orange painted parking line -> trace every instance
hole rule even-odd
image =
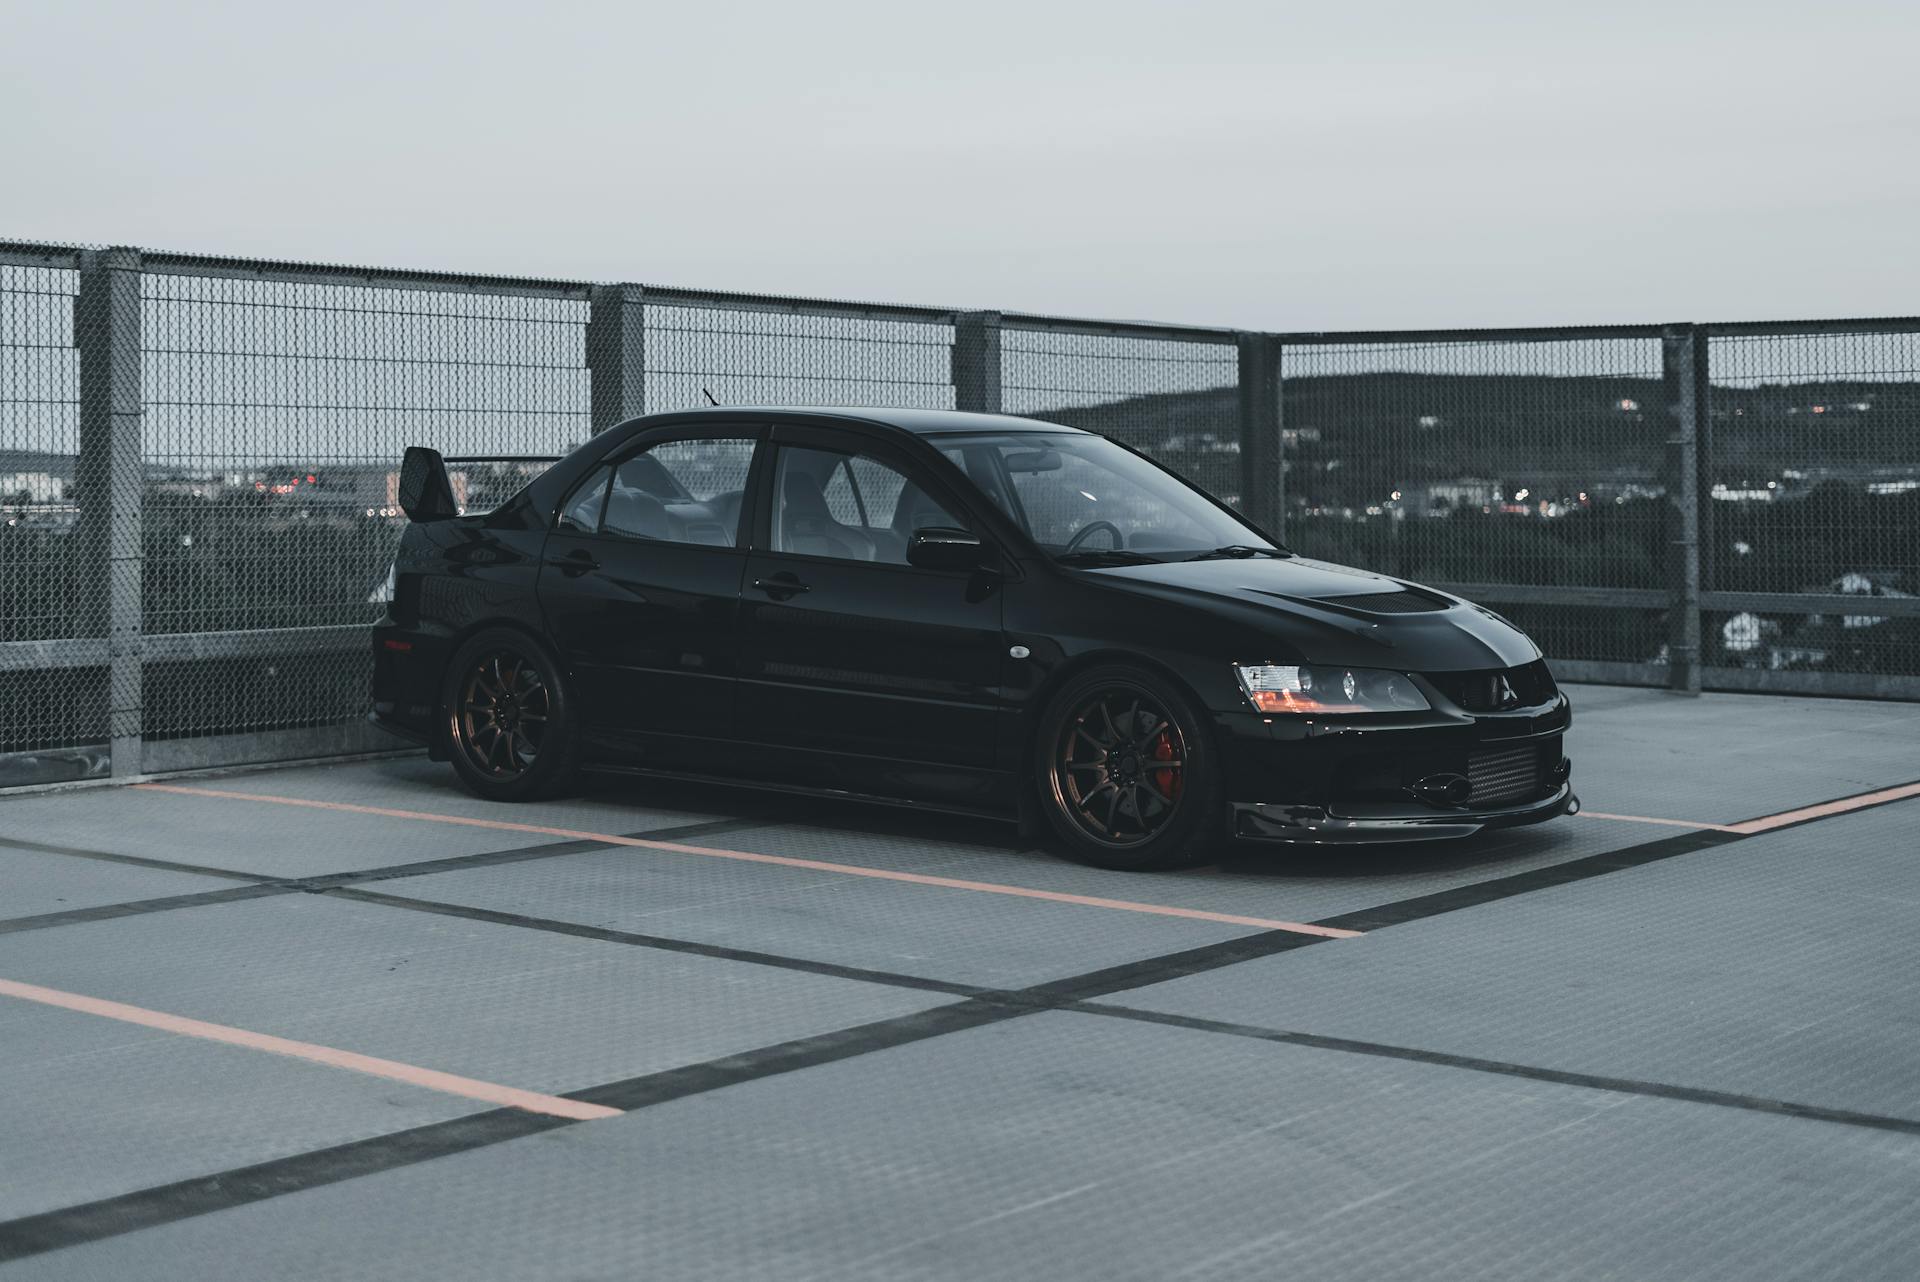
[[[1682,827],[1690,829],[1733,832],[1738,830],[1725,825],[1675,819],[1618,814],[1580,810],[1578,816],[1593,819],[1632,822],[1657,825]]]
[[[1822,818],[1893,801],[1920,796],[1920,782],[1915,782],[1748,820],[1730,826],[1730,831],[1745,834],[1755,834],[1813,819]]]
[[[1355,938],[1363,932],[1301,923],[1081,895],[846,864],[693,845],[557,827],[320,800],[166,784],[151,783],[134,786],[142,790],[269,803],[406,820],[432,822],[548,836],[731,860],[813,870],[847,875],[1071,904],[1075,905],[1299,933],[1329,938]]]
[[[492,1104],[577,1120],[590,1120],[620,1115],[621,1110],[491,1083],[339,1049],[272,1036],[112,1001],[0,978],[0,995],[135,1024],[163,1031],[271,1053],[379,1077]]]

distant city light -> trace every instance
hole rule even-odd
[[[1757,649],[1763,636],[1763,621],[1755,614],[1744,612],[1733,616],[1722,626],[1723,645],[1730,652],[1747,652]]]
[[[1391,492],[1391,499],[1397,501],[1402,498],[1402,492],[1396,489]]]
[[[1624,412],[1629,412],[1638,410],[1640,406],[1638,401],[1630,398],[1622,398],[1618,403],[1618,409]]]
[[[1524,500],[1528,498],[1530,493],[1530,489],[1522,487],[1514,496],[1516,501]]]

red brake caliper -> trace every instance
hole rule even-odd
[[[1162,768],[1153,772],[1155,782],[1161,793],[1168,798],[1178,799],[1181,771],[1169,768]],[[1153,760],[1170,761],[1174,759],[1174,748],[1167,731],[1163,731],[1156,737],[1152,750]]]

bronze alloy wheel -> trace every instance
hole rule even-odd
[[[527,658],[511,650],[496,649],[483,652],[462,677],[455,721],[459,749],[473,769],[490,779],[504,782],[519,778],[532,768],[545,742],[552,713],[552,696],[544,676]]]
[[[1128,686],[1105,686],[1089,694],[1065,721],[1051,757],[1051,783],[1060,807],[1090,838],[1109,847],[1132,847],[1146,842],[1162,831],[1180,808],[1187,760],[1186,746],[1176,721],[1146,691]]]

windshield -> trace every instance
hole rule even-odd
[[[1175,560],[1228,549],[1245,556],[1273,552],[1276,545],[1175,476],[1103,437],[1082,432],[987,434],[939,439],[939,447],[1051,556],[1081,560]]]

